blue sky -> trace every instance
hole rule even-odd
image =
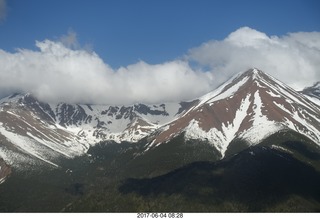
[[[190,49],[210,40],[220,40],[228,36],[228,34],[243,26],[247,26],[270,35],[283,35],[289,32],[306,31],[320,31],[320,1],[316,0],[194,0],[92,0],[57,0],[53,1],[31,0],[26,1],[18,0],[6,0],[6,18],[0,23],[0,48],[8,51],[12,51],[17,48],[34,48],[35,40],[42,40],[47,39],[56,40],[70,30],[75,32],[81,45],[89,45],[105,62],[114,67],[124,66],[143,60],[151,64],[155,64],[174,59],[183,55]]]
[[[151,103],[172,102],[195,99],[212,90],[236,73],[256,67],[299,90],[320,80],[320,0],[160,0],[27,0],[0,0],[0,97],[17,92],[30,92],[43,101],[58,102],[113,104]]]

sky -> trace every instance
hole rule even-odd
[[[39,0],[0,0],[0,97],[15,92],[30,92],[43,100],[55,102],[62,101],[77,103],[128,104],[139,102],[154,103],[188,100],[198,97],[214,89],[220,84],[234,74],[252,67],[256,67],[287,83],[295,89],[301,89],[320,80],[320,1],[316,0],[185,0],[70,0],[43,1]]]

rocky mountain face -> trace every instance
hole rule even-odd
[[[102,141],[127,142],[138,142],[144,139],[141,154],[147,151],[152,150],[182,135],[187,140],[198,140],[207,142],[216,151],[220,152],[220,158],[224,157],[229,145],[237,139],[243,140],[250,146],[258,143],[269,136],[282,130],[291,130],[305,136],[320,147],[320,105],[311,100],[309,96],[316,95],[318,86],[300,93],[281,82],[257,69],[251,69],[243,73],[236,75],[217,89],[195,100],[188,102],[158,104],[154,105],[138,104],[123,106],[76,104],[59,103],[57,104],[41,102],[30,94],[15,94],[0,100],[0,156],[10,165],[21,168],[32,167],[39,165],[58,166],[60,157],[71,158],[87,153],[89,148]]]
[[[43,163],[53,166],[59,166],[56,162],[61,157],[72,158],[86,153],[89,148],[99,142],[111,140],[119,143],[124,141],[133,142],[138,141],[166,123],[171,121],[177,117],[187,109],[184,105],[173,103],[154,105],[137,104],[129,106],[121,106],[70,104],[65,103],[51,104],[45,103],[38,100],[30,94],[15,94],[0,100],[0,156],[12,165],[25,167],[25,164],[33,166]]]

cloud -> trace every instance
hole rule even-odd
[[[69,29],[67,34],[61,36],[59,41],[65,46],[68,48],[75,49],[79,49],[79,43],[77,37],[77,33],[71,29]]]
[[[57,41],[46,40],[42,41],[36,41],[37,50],[20,49],[12,53],[0,49],[0,97],[17,92],[31,92],[43,101],[54,102],[113,104],[154,103],[169,102],[194,99],[212,90],[235,73],[256,67],[266,72],[296,88],[300,89],[315,82],[320,80],[320,32],[306,32],[290,33],[284,36],[269,36],[263,33],[245,26],[232,33],[223,40],[219,41],[214,40],[207,42],[196,48],[191,49],[183,59],[178,59],[163,63],[152,65],[143,61],[127,66],[113,69],[98,56],[95,52],[87,50],[80,46],[77,39],[77,34],[71,30]]]
[[[37,51],[22,49],[12,53],[0,50],[0,90],[1,94],[6,95],[16,92],[31,92],[42,100],[53,102],[87,103],[106,104],[128,104],[137,102],[154,103],[183,100],[190,99],[210,90],[210,74],[192,70],[187,62],[177,60],[155,65],[151,65],[141,61],[135,64],[117,69],[113,69],[107,64],[95,53],[80,49],[72,49],[67,47],[65,42],[55,42],[48,40],[36,41]]]
[[[0,22],[3,22],[5,20],[7,13],[7,9],[6,0],[0,0]]]
[[[308,85],[312,85],[315,82],[320,80],[320,32],[306,32],[290,33],[284,36],[268,36],[264,33],[258,31],[247,27],[242,27],[231,34],[222,41],[209,41],[196,48],[191,49],[187,56],[190,61],[194,61],[203,66],[209,67],[216,82],[221,83],[235,73],[252,67],[256,67],[272,75],[282,81],[289,84],[296,89],[301,89]]]

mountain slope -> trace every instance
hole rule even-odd
[[[58,166],[55,162],[61,156],[63,156],[71,158],[86,152],[89,146],[87,143],[82,141],[79,137],[55,124],[54,115],[48,104],[46,104],[39,102],[30,95],[15,95],[1,100],[0,113],[0,142],[1,146],[0,151],[0,156],[10,164],[18,165],[22,167],[27,163],[31,164],[31,166],[36,166],[39,164],[46,163],[52,166]]]
[[[183,133],[186,139],[198,139],[207,140],[224,156],[229,144],[235,139],[242,139],[250,145],[256,144],[265,138],[280,130],[288,129],[293,130],[306,136],[320,146],[320,108],[304,96],[283,83],[257,69],[251,69],[246,72],[236,75],[216,90],[202,97],[181,117],[164,127],[150,139],[149,149],[171,140],[173,138]]]

